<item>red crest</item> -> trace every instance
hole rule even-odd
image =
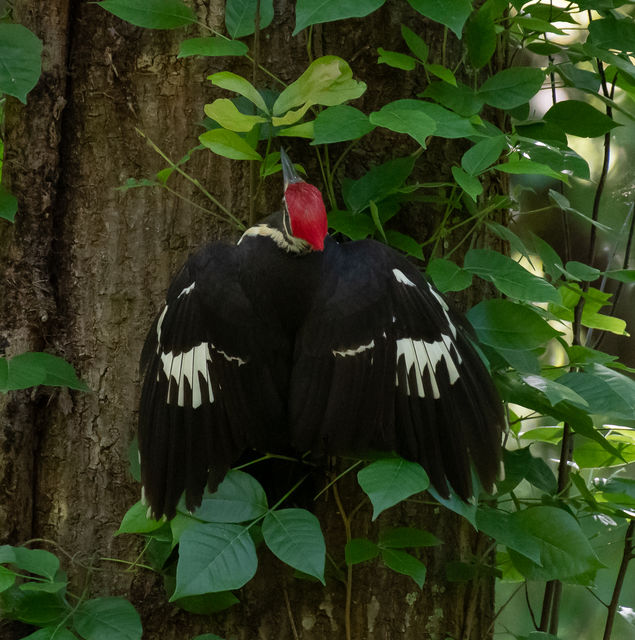
[[[291,231],[295,237],[304,239],[316,250],[322,251],[324,247],[324,239],[328,231],[328,225],[325,207],[321,193],[316,187],[303,181],[289,183],[285,192],[285,197],[291,225]]]

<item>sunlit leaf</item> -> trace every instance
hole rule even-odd
[[[222,98],[204,106],[204,111],[207,116],[215,121],[224,128],[236,132],[249,132],[256,124],[266,122],[266,118],[260,116],[244,114],[240,112],[232,101],[226,98]]]
[[[244,138],[240,137],[237,133],[224,129],[220,128],[208,131],[200,135],[199,140],[204,146],[210,149],[217,154],[229,158],[239,160],[262,160],[260,154],[248,144]]]
[[[208,76],[208,79],[215,85],[230,91],[236,92],[246,98],[262,111],[265,113],[269,112],[262,96],[256,88],[248,81],[243,77],[228,71],[223,71]]]

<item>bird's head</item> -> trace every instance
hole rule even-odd
[[[322,251],[324,247],[324,240],[328,230],[328,225],[325,207],[321,193],[315,186],[307,183],[299,176],[287,154],[281,149],[281,160],[284,182],[283,211],[285,222],[289,224],[291,233],[294,237],[302,239],[309,243],[313,250]]]

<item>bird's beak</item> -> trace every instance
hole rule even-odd
[[[303,180],[296,171],[290,159],[282,147],[280,150],[280,157],[284,182],[284,192],[290,183],[294,183],[303,181]]]

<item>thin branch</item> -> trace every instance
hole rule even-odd
[[[352,592],[352,565],[348,563],[347,568],[346,591],[345,616],[345,632],[346,640],[352,640],[351,627],[351,614]],[[347,543],[351,541],[351,532],[350,519],[346,514],[336,484],[333,484],[333,494],[345,528],[346,539]]]
[[[627,528],[624,545],[624,550],[620,566],[614,588],[611,601],[608,608],[607,618],[603,638],[603,640],[610,640],[611,636],[616,612],[618,607],[619,599],[624,582],[628,565],[633,556],[633,548],[634,542],[633,537],[635,530],[635,520],[631,520]]]

